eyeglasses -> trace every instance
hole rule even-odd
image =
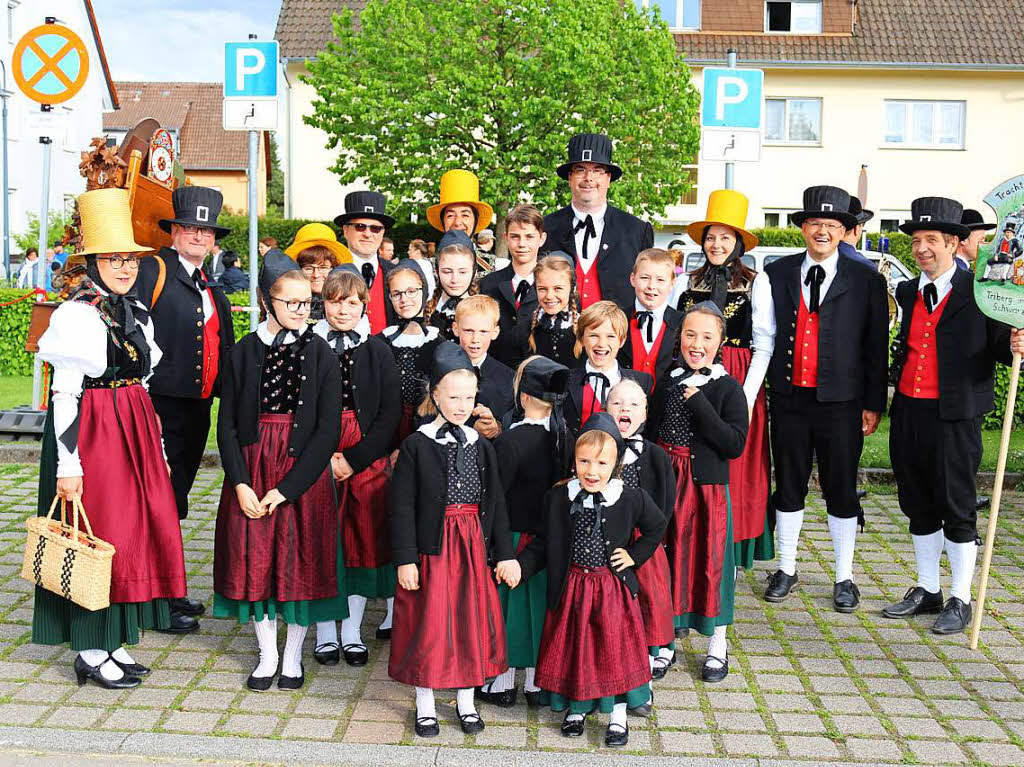
[[[411,288],[404,291],[393,291],[388,294],[393,301],[398,301],[403,298],[414,299],[417,295],[421,294],[423,289],[420,287],[414,287],[416,288]]]
[[[329,265],[316,266],[308,265],[302,267],[302,271],[307,275],[322,274],[329,274],[333,267]]]
[[[183,225],[182,229],[186,235],[199,235],[205,237],[214,235],[214,229],[207,227],[201,227],[193,225]]]
[[[832,233],[837,232],[841,229],[845,228],[842,224],[832,222],[817,220],[808,220],[803,223],[812,231],[820,228]]]
[[[385,228],[383,225],[377,224],[354,223],[348,225],[353,227],[358,232],[364,232],[367,230],[374,234],[378,234],[383,232]]]
[[[125,266],[132,270],[138,270],[140,263],[140,259],[136,256],[128,256],[124,257],[117,255],[112,256],[98,256],[97,259],[108,261],[110,265],[113,269],[119,269]]]
[[[583,177],[587,175],[598,176],[598,177],[606,175],[609,173],[608,169],[603,166],[585,167],[581,165],[574,165],[570,171],[570,175],[577,177]]]
[[[295,313],[307,313],[310,311],[312,300],[302,301],[290,301],[273,297],[270,299],[284,304],[288,311]]]

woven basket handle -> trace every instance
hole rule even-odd
[[[60,519],[61,523],[67,525],[66,512],[66,502],[62,502],[62,498],[58,495],[55,495],[52,502],[47,518],[48,520],[53,518],[59,502],[61,512]]]
[[[88,535],[91,539],[95,537],[92,530],[91,525],[81,502],[80,498],[75,498],[73,502],[73,518],[74,538],[77,542],[79,538],[79,517],[81,517]]]

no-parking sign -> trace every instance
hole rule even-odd
[[[45,24],[28,31],[16,44],[12,57],[12,73],[19,89],[30,99],[39,103],[52,105],[64,102],[75,96],[83,87],[88,77],[89,69],[89,56],[87,47],[80,37],[70,29],[56,24]]]

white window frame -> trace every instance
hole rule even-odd
[[[884,99],[882,115],[882,133],[880,149],[909,149],[943,151],[963,151],[966,147],[966,101],[953,99]],[[940,106],[948,104],[960,105],[960,136],[958,145],[940,144],[937,140],[940,120],[939,115]],[[929,143],[913,142],[906,139],[912,134],[913,104],[931,104],[933,111],[932,121],[933,131],[933,140]],[[890,142],[885,139],[888,131],[888,109],[891,104],[900,104],[906,106],[903,130],[904,142]]]
[[[673,22],[669,20],[665,20],[668,25],[671,32],[699,31],[701,29],[702,7],[702,0],[697,0],[698,4],[698,20],[696,26],[688,26],[683,23],[685,16],[685,0],[675,0],[676,4],[676,18]],[[650,9],[652,0],[641,0],[642,7],[645,11]]]
[[[765,133],[765,145],[772,146],[789,146],[818,147],[822,146],[822,137],[824,130],[823,100],[821,97],[805,96],[792,97],[788,96],[765,96],[765,120],[767,120],[767,101],[785,101],[785,108],[783,118],[783,124],[787,137],[783,139],[769,139]],[[791,101],[817,101],[819,106],[819,135],[817,140],[793,140],[788,137],[790,125],[789,119],[790,115],[790,105]]]
[[[819,34],[823,32],[824,21],[823,16],[823,0],[765,0],[764,5],[764,33],[769,34],[804,35]],[[788,2],[792,5],[817,5],[818,9],[818,29],[809,31],[798,31],[792,29],[792,15],[791,18],[791,30],[770,30],[769,25],[768,2]]]

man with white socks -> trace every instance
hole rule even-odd
[[[888,314],[885,281],[877,271],[849,258],[840,258],[838,247],[846,231],[856,225],[848,193],[836,187],[820,186],[804,190],[803,209],[791,217],[802,229],[807,251],[779,259],[766,267],[771,286],[776,341],[768,372],[771,447],[775,465],[776,488],[772,498],[775,510],[779,569],[770,575],[765,600],[782,603],[797,584],[796,556],[813,458],[817,459],[819,478],[826,506],[835,559],[834,609],[851,613],[860,602],[852,571],[858,519],[864,522],[855,484],[864,437],[875,431],[886,402],[886,375]]]
[[[912,252],[922,275],[916,280],[908,280],[897,287],[896,298],[902,309],[902,321],[893,358],[891,382],[896,388],[891,409],[890,453],[902,511],[908,517],[917,567],[917,582],[900,601],[882,611],[886,618],[905,618],[924,613],[939,613],[931,629],[936,634],[959,634],[971,621],[971,585],[977,552],[976,477],[982,455],[981,420],[994,406],[994,362],[1011,363],[1013,351],[1024,352],[1024,333],[985,317],[975,303],[972,272],[956,266],[955,255],[971,231],[962,222],[963,207],[952,199],[927,197],[912,201],[912,218],[899,228],[912,237]],[[940,582],[940,558],[945,548],[952,575],[949,599],[944,602]]]

